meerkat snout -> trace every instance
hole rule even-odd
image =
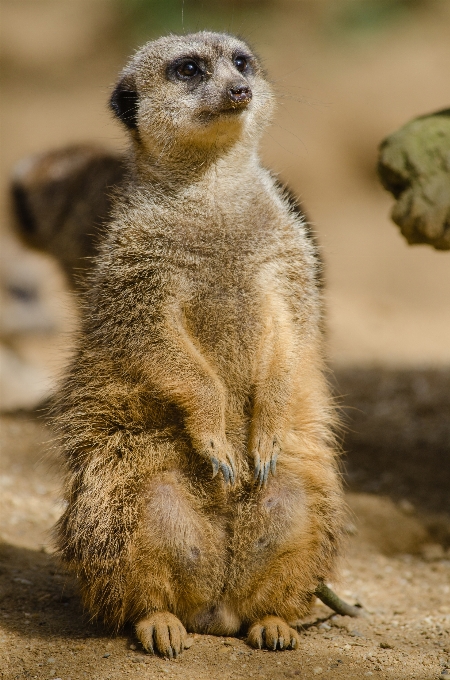
[[[243,106],[247,106],[252,98],[252,92],[250,88],[246,86],[235,86],[228,89],[228,95],[230,100],[235,104]]]

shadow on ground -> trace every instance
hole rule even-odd
[[[344,461],[346,481],[349,489],[354,491],[386,495],[408,507],[406,501],[422,511],[435,514],[450,513],[449,491],[450,487],[450,368],[394,370],[385,368],[349,368],[335,370],[336,392],[342,395],[342,408],[346,430],[343,447],[345,451]]]
[[[57,634],[73,638],[105,635],[105,630],[88,623],[75,587],[74,580],[60,569],[56,560],[52,555],[26,548],[4,543],[0,545],[0,580],[2,587],[1,609],[3,626],[13,632],[43,638],[50,638]]]

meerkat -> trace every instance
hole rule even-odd
[[[332,576],[341,535],[343,500],[333,430],[336,419],[326,380],[322,332],[322,303],[317,252],[304,221],[258,158],[259,139],[271,116],[275,98],[258,59],[244,42],[226,34],[204,32],[163,37],[140,48],[122,72],[109,103],[130,134],[129,175],[114,202],[112,219],[90,277],[76,355],[61,386],[55,417],[67,470],[65,489],[66,509],[55,530],[61,558],[78,577],[85,607],[114,630],[131,622],[145,650],[170,657],[181,654],[187,631],[221,635],[245,634],[251,646],[273,650],[297,647],[299,637],[292,623],[310,611],[316,587]]]
[[[113,189],[122,185],[126,170],[126,160],[123,155],[92,145],[78,144],[24,158],[15,166],[10,186],[10,202],[15,232],[26,245],[49,253],[59,261],[71,287],[78,290],[82,288],[86,273],[91,269],[93,261],[97,254],[99,243],[110,219]]]

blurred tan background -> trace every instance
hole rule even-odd
[[[54,381],[70,350],[70,334],[76,323],[76,306],[57,264],[48,257],[25,249],[14,236],[8,213],[7,189],[12,168],[24,156],[75,142],[94,142],[113,148],[125,149],[126,136],[108,109],[108,97],[119,71],[132,51],[145,41],[168,31],[180,32],[208,28],[238,33],[248,40],[262,57],[277,93],[278,107],[273,125],[264,137],[262,152],[265,161],[300,197],[317,230],[326,265],[329,353],[339,392],[344,394],[347,423],[348,481],[357,488],[372,492],[388,491],[398,498],[415,498],[431,509],[448,507],[450,418],[450,255],[425,246],[408,246],[388,216],[394,200],[383,190],[376,177],[377,148],[382,138],[415,116],[450,106],[450,3],[446,0],[249,0],[242,2],[223,0],[1,0],[1,128],[0,207],[2,243],[1,322],[3,376],[2,407],[7,411],[37,407],[52,392]]]
[[[108,111],[107,102],[112,84],[130,52],[144,41],[166,31],[187,31],[207,27],[239,33],[250,41],[263,58],[276,90],[279,104],[275,120],[263,143],[263,159],[298,193],[317,228],[326,263],[330,355],[334,365],[437,365],[450,363],[450,263],[448,255],[425,246],[408,247],[388,217],[392,201],[377,182],[375,171],[377,147],[382,138],[412,117],[450,105],[450,4],[445,0],[286,0],[231,2],[121,0],[1,0],[2,127],[0,179],[2,232],[9,231],[6,192],[12,166],[24,156],[73,142],[92,141],[122,149],[127,139]],[[64,299],[61,317],[62,280],[54,266],[39,256],[26,254],[9,237],[2,247],[6,257],[2,276],[15,281],[26,275],[15,270],[20,267],[37,280],[41,301],[36,332],[67,327],[70,303]],[[23,339],[22,351],[30,360],[44,392],[58,364],[49,331],[38,351]],[[6,294],[5,306],[20,307],[20,302]],[[13,321],[14,310],[5,323],[23,325],[22,318]]]

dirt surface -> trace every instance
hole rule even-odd
[[[138,679],[170,677],[191,680],[254,678],[273,680],[280,678],[339,678],[353,680],[369,677],[403,680],[410,678],[429,680],[436,678],[450,665],[450,550],[432,541],[426,523],[410,504],[364,493],[349,493],[348,500],[351,512],[348,524],[349,541],[336,590],[345,600],[362,603],[366,616],[356,619],[334,615],[319,602],[302,630],[299,650],[282,652],[254,651],[241,639],[194,635],[190,639],[192,644],[178,660],[171,662],[145,654],[136,641],[130,628],[113,638],[99,625],[91,624],[83,612],[74,581],[66,575],[52,554],[50,531],[62,508],[58,501],[59,478],[48,430],[40,420],[27,414],[2,417],[2,465],[1,476],[2,518],[0,561],[0,659],[1,677],[8,680],[27,678],[50,680],[118,679],[128,676]]]

